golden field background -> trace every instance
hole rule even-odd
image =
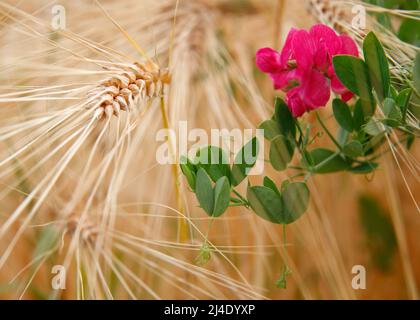
[[[399,167],[390,152],[381,159],[379,170],[367,177],[348,174],[317,175],[310,181],[311,203],[308,212],[288,229],[287,240],[288,261],[293,273],[289,276],[287,289],[276,289],[275,282],[280,275],[284,257],[281,227],[269,224],[245,209],[232,209],[214,221],[208,236],[214,247],[209,263],[201,266],[194,263],[209,227],[209,220],[179,174],[170,166],[156,164],[155,152],[160,143],[155,140],[155,133],[164,126],[158,100],[140,106],[138,111],[101,121],[94,125],[86,138],[78,144],[71,134],[89,124],[89,114],[81,106],[89,89],[107,74],[96,62],[124,55],[127,63],[144,59],[93,0],[60,1],[66,10],[66,28],[63,33],[50,31],[51,6],[59,2],[41,1],[1,1],[0,9],[0,150],[1,162],[26,145],[30,145],[25,151],[0,166],[0,226],[4,224],[29,195],[33,196],[10,227],[0,232],[0,297],[7,299],[87,298],[190,299],[418,299],[420,282],[419,213],[406,186],[416,200],[420,190],[418,175],[409,170],[404,160],[418,169],[419,149],[417,141],[408,154],[398,152]],[[268,46],[280,49],[290,27],[309,28],[318,18],[309,12],[306,1],[277,0],[252,1],[136,0],[102,1],[103,9],[162,67],[168,67],[173,77],[165,96],[170,128],[175,128],[179,120],[187,120],[189,128],[254,128],[271,114],[274,93],[270,79],[255,69],[254,56],[258,48]],[[66,290],[58,291],[51,289],[52,265],[67,265]],[[367,272],[367,290],[353,290],[351,269],[354,265],[365,265]],[[60,123],[58,132],[51,130],[38,141],[36,137],[56,115],[61,117],[68,113],[72,117]],[[362,196],[371,198],[379,207],[376,215],[361,214],[360,201]],[[331,129],[335,130],[331,107],[327,106],[322,113]],[[45,87],[47,96],[17,92]],[[66,165],[61,164],[71,146],[79,147]],[[46,156],[68,138],[68,142],[50,157]],[[29,121],[52,117],[32,127]],[[279,184],[290,172],[276,174]],[[57,179],[45,178],[61,168]],[[314,116],[306,114],[303,119],[315,123]],[[188,229],[180,228],[186,220],[181,215],[187,216]],[[329,144],[323,135],[317,144]],[[180,194],[176,193],[176,181],[180,182]]]

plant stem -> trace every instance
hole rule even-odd
[[[323,122],[320,116],[319,115],[318,111],[316,111],[316,116],[318,121],[324,130],[332,141],[337,147],[340,151],[342,151],[342,147],[338,142],[327,128]]]
[[[208,241],[208,237],[213,224],[215,219],[214,218],[213,216],[209,222],[209,224],[208,229],[206,233],[205,239],[206,243]]]
[[[330,155],[330,156],[326,158],[315,166],[310,168],[310,172],[314,172],[318,169],[320,168],[334,158],[340,154],[340,153],[337,152]]]
[[[247,199],[244,197],[238,192],[234,189],[232,189],[232,190],[236,196],[238,196],[239,199],[242,200],[246,207],[249,207],[249,203]]]
[[[284,262],[286,269],[290,269],[288,267],[288,262],[287,253],[286,244],[287,240],[286,233],[286,224],[284,224],[282,225],[283,233],[283,246],[284,258]]]
[[[178,177],[179,177],[179,168],[175,160],[176,159],[175,152],[173,148],[172,139],[169,133],[167,137],[167,142],[169,145],[169,149],[170,155],[174,163],[172,165],[172,172],[174,180],[175,192],[176,197],[177,201],[177,206],[178,210],[182,213],[185,211],[182,196],[180,185]],[[187,221],[183,218],[179,218],[178,223],[179,241],[183,242],[187,241],[189,237],[189,230]],[[163,124],[165,129],[169,131],[170,128],[168,118],[166,113],[165,104],[164,93],[162,87],[160,102],[160,108]]]
[[[276,286],[283,289],[286,289],[287,285],[287,277],[291,272],[291,271],[288,266],[288,262],[286,246],[286,224],[283,224],[283,243],[282,247],[283,251],[283,260],[284,264],[282,272],[280,278],[276,281]]]

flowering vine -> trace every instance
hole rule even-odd
[[[286,91],[286,99],[275,98],[273,117],[259,124],[269,145],[269,162],[275,170],[282,171],[288,169],[297,172],[279,185],[270,177],[264,177],[262,185],[252,185],[248,179],[246,196],[235,189],[246,179],[250,168],[255,165],[259,147],[257,138],[250,140],[237,155],[232,165],[226,163],[227,154],[224,150],[211,146],[200,149],[194,159],[184,158],[181,167],[191,189],[196,195],[201,208],[211,217],[219,217],[231,206],[244,206],[262,218],[276,224],[283,225],[283,234],[285,238],[285,226],[298,220],[308,208],[310,193],[307,182],[312,175],[345,171],[355,174],[369,174],[378,168],[378,160],[384,151],[380,148],[393,129],[399,131],[400,143],[405,142],[408,149],[419,135],[418,126],[407,120],[412,104],[420,98],[420,81],[414,80],[405,86],[395,87],[391,84],[391,78],[386,54],[380,42],[372,32],[367,35],[363,43],[363,59],[359,57],[358,49],[354,41],[346,35],[337,35],[331,28],[320,24],[312,27],[309,31],[291,29],[281,53],[267,47],[257,51],[256,63],[260,70],[270,75],[275,89]],[[310,125],[299,119],[304,113],[314,111],[322,128],[336,148],[313,147],[314,136]],[[332,91],[339,96],[332,101],[333,116],[340,128],[337,137],[328,130],[316,109],[327,106]],[[286,288],[286,277],[291,272],[286,263],[276,284],[282,288]],[[420,75],[420,54],[415,63],[413,74]],[[293,157],[299,154],[300,164],[291,165]],[[210,259],[209,246],[203,246],[206,250],[205,258]]]

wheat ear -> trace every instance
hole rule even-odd
[[[89,103],[87,107],[96,109],[95,116],[100,118],[104,116],[109,117],[113,115],[119,116],[120,110],[127,111],[137,105],[140,100],[157,97],[161,94],[163,86],[170,83],[170,77],[168,69],[161,69],[154,64],[148,63],[144,64],[136,62],[130,65],[124,65],[110,70],[114,72],[112,76],[102,81],[95,88],[88,92]]]

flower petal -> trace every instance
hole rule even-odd
[[[359,56],[359,53],[358,48],[354,40],[350,37],[346,35],[340,35],[339,38],[341,44],[339,52],[336,53],[339,54],[346,54],[348,55]]]
[[[346,102],[353,98],[354,94],[352,92],[348,91],[346,92],[345,93],[341,95],[341,99],[345,102]]]
[[[314,109],[325,106],[328,102],[330,98],[330,85],[328,80],[322,73],[312,70],[305,75],[302,87],[302,99],[305,103],[310,109]]]
[[[326,47],[325,44],[320,44],[313,58],[314,62],[314,66],[319,70],[327,73],[330,65],[331,65],[331,56],[330,56]]]
[[[338,36],[333,29],[323,24],[318,24],[313,26],[310,30],[310,34],[313,38],[318,47],[324,45],[328,52],[331,56],[337,53],[341,46],[341,43]]]
[[[292,45],[294,56],[296,60],[298,67],[302,69],[310,69],[313,65],[314,60],[313,57],[317,50],[316,45],[313,40],[309,33],[305,30],[298,30],[295,34],[292,40]]]
[[[331,84],[332,90],[336,93],[341,95],[341,99],[345,102],[349,101],[354,95],[354,94],[345,87],[340,81],[337,76],[334,76],[331,80]]]
[[[256,64],[258,68],[262,71],[266,73],[274,73],[280,71],[282,68],[280,61],[280,54],[276,51],[270,48],[262,48],[257,51],[256,56]]]
[[[289,32],[282,50],[280,56],[280,61],[283,66],[286,66],[288,61],[291,59],[293,59],[293,52],[292,41],[297,31],[296,29],[292,28]]]
[[[286,89],[291,86],[294,86],[300,83],[301,79],[301,75],[297,69],[292,69],[294,70],[286,70],[279,72],[269,74],[273,81],[275,89]]]
[[[303,101],[302,100],[300,95],[301,91],[301,87],[297,87],[288,91],[287,95],[286,96],[286,103],[291,111],[293,116],[296,118],[301,116],[305,113],[307,109]]]

